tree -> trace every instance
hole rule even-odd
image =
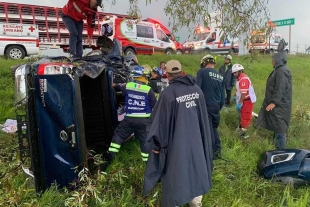
[[[207,27],[210,23],[210,12],[218,11],[214,17],[214,21],[231,37],[238,37],[245,34],[248,39],[252,31],[261,29],[266,27],[266,23],[269,17],[269,12],[267,6],[269,0],[167,0],[164,11],[169,18],[169,26],[172,26],[173,33],[182,27],[187,27],[192,30],[191,25],[203,24]],[[142,16],[138,6],[139,0],[129,0],[130,4],[129,15],[136,17]],[[145,0],[147,4],[151,4],[152,0]],[[114,0],[115,4],[116,0]]]

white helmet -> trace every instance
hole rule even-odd
[[[226,59],[232,60],[232,56],[230,55],[226,55],[225,58]]]
[[[244,67],[240,64],[234,64],[232,67],[232,73],[239,72],[237,71],[244,70]]]

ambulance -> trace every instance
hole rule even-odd
[[[4,23],[0,23],[0,55],[5,56],[12,59],[22,59],[26,56],[34,55],[39,54],[39,33],[37,25],[26,24]]]
[[[274,32],[269,35],[264,31],[253,31],[251,35],[250,41],[248,45],[248,49],[250,54],[253,51],[257,51],[263,53],[272,53],[277,52],[277,49],[279,44],[282,39],[284,39],[283,35]],[[287,53],[289,53],[289,48],[286,44],[285,51]]]
[[[185,53],[203,53],[207,54],[212,53],[226,54],[229,53],[239,53],[238,40],[237,38],[232,38],[228,35],[221,29],[217,27],[212,28],[208,27],[208,28],[197,26],[194,31],[192,40],[188,41],[183,44],[183,49]]]
[[[109,24],[113,29],[113,35],[110,37],[111,39],[116,38],[121,42],[123,50],[125,55],[134,54],[149,54],[160,53],[171,54],[176,52],[176,48],[175,44],[165,33],[161,28],[160,24],[158,24],[142,20],[131,19],[114,16],[106,16],[102,23],[103,24]]]

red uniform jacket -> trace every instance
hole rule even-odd
[[[62,12],[63,14],[68,16],[72,18],[75,21],[80,22],[78,21],[83,21],[83,19],[87,19],[87,24],[88,24],[87,28],[88,36],[91,37],[92,37],[95,25],[95,23],[97,8],[94,10],[89,7],[89,0],[69,0],[67,4],[63,7]]]

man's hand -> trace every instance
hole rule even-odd
[[[272,103],[270,104],[266,107],[266,111],[270,111],[274,109],[273,108],[276,106],[274,105],[276,104]]]
[[[92,38],[88,36],[88,43],[91,48],[92,45]]]
[[[113,89],[116,85],[115,83],[112,83],[112,84]]]
[[[153,150],[152,151],[153,153],[158,154],[159,154],[159,151]]]

